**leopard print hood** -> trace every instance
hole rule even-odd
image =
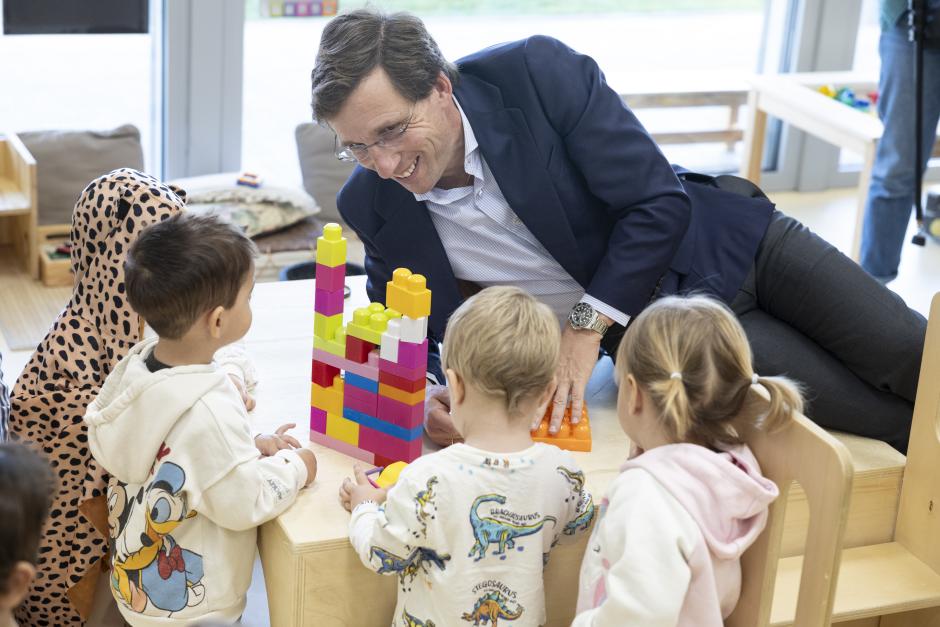
[[[118,169],[91,182],[80,195],[74,210],[71,234],[74,287],[71,298],[31,358],[13,388],[9,438],[23,442],[44,455],[56,475],[58,490],[53,498],[52,512],[41,539],[37,576],[24,603],[15,612],[19,624],[82,625],[89,612],[98,575],[97,561],[106,555],[107,524],[104,497],[108,478],[90,454],[83,418],[87,408],[114,367],[140,339],[139,318],[126,301],[123,266],[129,247],[143,229],[183,210],[185,195],[145,174],[131,169]]]

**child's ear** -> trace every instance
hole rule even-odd
[[[632,374],[628,374],[622,383],[626,385],[629,412],[633,415],[637,415],[642,412],[645,399],[643,392],[641,388]]]
[[[445,374],[449,390],[451,405],[452,407],[456,405],[464,402],[466,395],[466,390],[465,383],[460,375],[452,369],[446,369]]]
[[[36,570],[34,565],[25,561],[18,561],[12,568],[5,585],[6,592],[0,595],[0,611],[11,611],[20,604],[27,594],[29,586],[36,574]]]
[[[218,306],[208,313],[208,322],[209,332],[212,338],[217,339],[221,338],[222,332],[223,320],[225,313],[225,308],[221,306]]]

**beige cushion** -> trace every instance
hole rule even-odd
[[[124,125],[110,131],[46,131],[18,133],[19,137],[37,162],[38,219],[39,225],[56,224],[70,224],[73,209],[76,201],[90,181],[117,168],[127,167],[143,171],[144,165],[143,153],[138,129],[131,125]]]
[[[355,164],[338,160],[334,153],[334,136],[331,130],[314,123],[303,123],[296,126],[295,135],[304,188],[314,197],[321,209],[319,217],[323,222],[336,221],[342,223],[336,204],[336,196],[354,169]]]

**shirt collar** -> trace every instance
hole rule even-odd
[[[468,119],[456,98],[454,96],[454,102],[460,114],[464,138],[464,168],[466,172],[474,177],[481,185],[484,181],[484,175],[483,166],[478,144]],[[428,201],[445,204],[453,198],[452,190],[442,189],[436,187],[424,194],[413,194],[417,201]]]

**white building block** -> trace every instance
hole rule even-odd
[[[422,343],[427,336],[427,317],[423,317],[414,319],[403,316],[400,323],[400,340],[412,343]]]
[[[381,358],[390,361],[398,363],[398,345],[400,340],[401,324],[401,320],[396,318],[388,321],[388,325],[385,332],[383,332],[381,337],[380,352]]]

